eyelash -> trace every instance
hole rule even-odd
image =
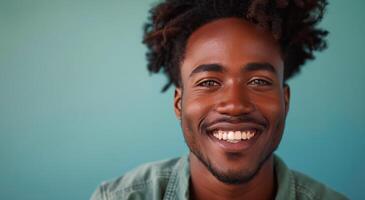
[[[250,81],[249,80],[249,85],[253,85],[264,86],[268,86],[272,84],[272,83],[266,80],[262,79],[254,79]]]
[[[214,87],[219,86],[219,83],[217,81],[211,80],[206,80],[201,82],[197,85],[199,86],[204,87]]]

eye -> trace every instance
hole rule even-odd
[[[268,86],[273,84],[269,81],[264,79],[255,78],[257,79],[254,79],[250,80],[248,84],[250,85],[259,86]]]
[[[219,83],[217,81],[211,80],[206,80],[201,82],[197,85],[203,87],[209,87],[207,88],[211,87],[215,87],[219,86]]]

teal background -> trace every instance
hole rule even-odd
[[[98,0],[0,0],[0,199],[88,199],[100,181],[115,177],[144,162],[168,158],[188,153],[172,106],[173,90],[161,95],[160,90],[166,79],[161,75],[149,76],[146,69],[145,48],[141,43],[143,23],[146,19],[148,9],[156,1]],[[330,30],[329,49],[317,56],[317,60],[306,65],[301,74],[289,82],[292,90],[291,106],[284,137],[278,152],[290,167],[306,173],[342,192],[352,199],[365,199],[365,130],[364,126],[365,112],[365,54],[364,1],[358,0],[345,1],[339,0],[330,0],[327,16],[321,25]]]

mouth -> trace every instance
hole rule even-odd
[[[216,146],[220,148],[225,152],[232,153],[232,152],[237,153],[246,151],[252,148],[263,133],[264,127],[254,125],[250,124],[251,125],[229,124],[225,123],[223,124],[218,124],[213,127],[208,128],[207,132],[206,132],[212,143]]]
[[[238,131],[240,130],[231,130],[227,131],[223,130],[217,130],[212,132],[214,133],[211,133],[216,139],[225,141],[231,143],[237,143],[243,141],[247,141],[251,139],[256,135],[258,131],[255,129],[251,129],[253,130]]]

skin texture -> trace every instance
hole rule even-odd
[[[235,18],[226,18],[210,22],[197,29],[188,39],[184,58],[181,64],[181,75],[182,87],[175,90],[174,107],[176,115],[181,121],[181,125],[186,142],[190,150],[191,188],[191,199],[272,199],[275,194],[275,179],[272,154],[280,143],[289,106],[289,87],[283,83],[283,61],[279,45],[270,34],[241,19]],[[241,130],[254,129],[258,131],[254,139],[249,143],[239,148],[222,147],[219,141],[213,139],[212,131],[216,129],[231,130]]]

